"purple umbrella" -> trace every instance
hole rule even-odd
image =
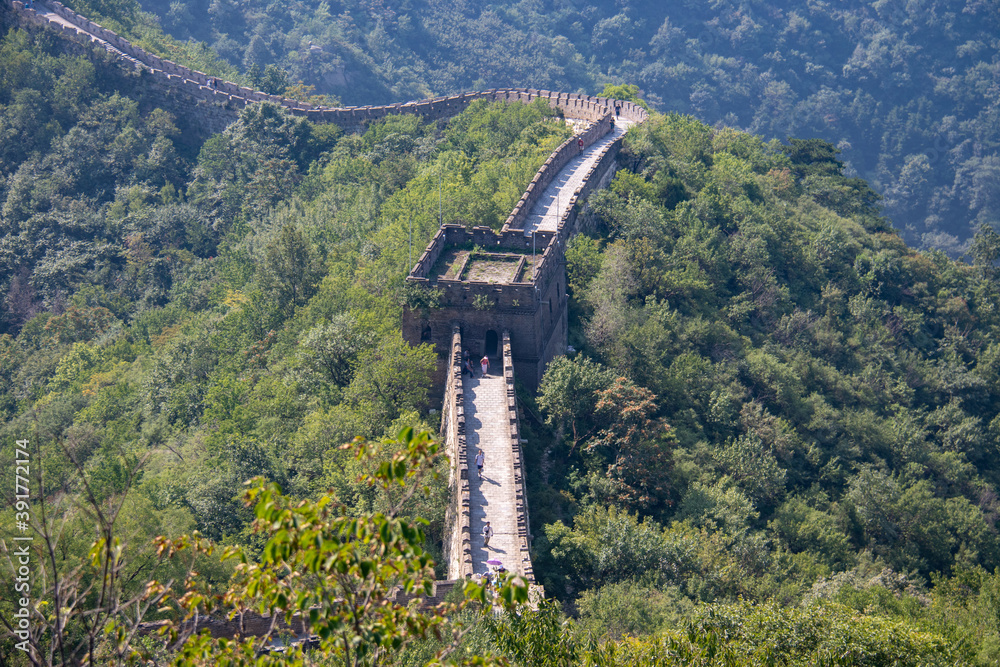
[[[501,566],[502,562],[496,559],[491,559],[486,561],[486,564],[493,566]]]

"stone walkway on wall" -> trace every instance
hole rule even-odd
[[[624,134],[633,123],[622,118],[617,121],[613,130],[590,146],[579,156],[570,161],[544,191],[538,201],[534,206],[525,222],[525,236],[529,235],[535,231],[557,231],[558,221],[567,210],[573,193],[582,186],[587,175],[599,158],[605,147]]]
[[[120,54],[120,52],[112,47],[105,41],[75,25],[66,19],[60,16],[40,2],[35,2],[33,8],[38,14],[45,17],[49,21],[56,24],[76,30],[80,34],[88,35],[92,41],[100,44],[106,48]]]
[[[56,13],[50,8],[46,6],[41,2],[35,2],[32,7],[38,15],[43,17],[51,23],[74,30],[80,35],[84,35],[118,57],[136,64],[146,64],[123,53],[103,39],[95,35],[88,31],[83,27],[77,25]]]
[[[494,367],[486,378],[464,378],[464,397],[470,488],[471,522],[471,544],[474,573],[481,574],[489,569],[486,560],[499,559],[509,571],[524,574],[520,558],[514,475],[506,397],[506,383],[498,370]],[[475,456],[480,448],[485,452],[484,478],[479,479],[476,473]],[[482,531],[486,521],[490,521],[494,534],[488,549],[484,547]]]

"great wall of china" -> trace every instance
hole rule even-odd
[[[29,8],[20,0],[4,0],[3,4],[22,28],[54,30],[92,57],[107,58],[107,54],[140,73],[140,85],[151,87],[176,111],[191,112],[206,132],[221,132],[249,104],[271,101],[315,123],[334,123],[346,131],[361,131],[367,124],[397,113],[418,114],[430,120],[454,117],[476,100],[532,102],[540,97],[570,120],[586,121],[585,127],[557,148],[543,164],[499,232],[488,228],[446,224],[439,229],[407,277],[408,284],[435,292],[436,307],[404,309],[403,335],[410,344],[432,343],[440,356],[435,383],[443,391],[442,434],[452,463],[450,473],[452,496],[448,512],[450,536],[444,541],[449,580],[436,582],[436,597],[441,598],[458,582],[486,570],[489,557],[500,558],[508,569],[535,583],[530,554],[530,528],[514,375],[529,389],[536,389],[548,362],[567,350],[567,301],[564,251],[568,240],[578,229],[578,219],[587,195],[611,181],[627,127],[647,120],[647,110],[628,101],[533,89],[498,89],[390,105],[336,108],[318,107],[222,81],[151,54],[53,0]],[[252,628],[269,626],[259,618],[205,622],[215,636],[259,633]],[[491,374],[466,379],[462,369],[463,353],[491,358]],[[483,479],[473,479],[474,457],[483,448],[487,462]],[[481,527],[489,520],[496,534],[488,547],[484,544]]]
[[[34,8],[29,8],[20,0],[4,0],[2,4],[14,11],[16,21],[24,27],[41,27],[55,31],[68,40],[109,53],[141,73],[144,85],[165,91],[175,98],[175,106],[198,107],[207,130],[219,133],[235,119],[244,107],[257,102],[273,102],[284,107],[291,113],[317,123],[334,123],[346,131],[353,131],[391,115],[403,113],[420,115],[430,120],[454,117],[476,99],[530,101],[540,97],[564,111],[566,117],[595,120],[607,111],[612,100],[590,96],[529,89],[498,89],[381,106],[342,107],[321,107],[255,90],[196,71],[150,53],[109,30],[78,14],[56,0],[35,3]],[[622,114],[644,114],[645,110],[629,102],[622,102]]]

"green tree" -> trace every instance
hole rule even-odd
[[[994,280],[997,275],[997,264],[1000,259],[1000,236],[992,226],[982,225],[977,231],[974,237],[968,254],[973,264],[984,278]]]
[[[605,85],[599,96],[614,99],[632,101],[648,111],[651,107],[640,97],[641,93],[639,86],[632,84],[610,84]]]
[[[538,405],[546,415],[546,422],[557,427],[561,436],[568,427],[572,435],[571,450],[585,442],[596,433],[599,423],[595,419],[595,412],[600,396],[599,392],[609,387],[613,380],[611,372],[588,358],[580,356],[575,358],[557,357],[548,367],[539,388]]]
[[[315,292],[323,273],[321,262],[312,244],[308,241],[300,228],[288,224],[283,227],[275,238],[265,248],[263,261],[258,270],[258,280],[266,295],[279,307],[286,317],[291,316],[297,307],[304,305]]]
[[[607,452],[610,461],[606,475],[613,483],[617,501],[625,506],[653,512],[663,508],[668,502],[670,490],[668,475],[671,465],[672,438],[669,425],[655,416],[657,409],[652,392],[636,385],[625,378],[618,377],[611,386],[599,391],[599,399],[593,408],[604,426],[587,445],[587,451],[598,449]]]
[[[572,622],[562,614],[558,602],[542,601],[533,609],[519,609],[500,614],[485,615],[484,624],[493,643],[504,656],[525,667],[573,667],[582,663],[583,644],[573,631]]]
[[[265,67],[259,82],[259,86],[261,90],[272,95],[284,95],[289,85],[289,77],[287,73],[279,67],[273,64],[269,64]]]
[[[357,408],[369,430],[374,430],[393,421],[403,412],[422,409],[427,399],[430,377],[438,358],[431,344],[410,347],[397,332],[384,337],[377,345],[368,349],[358,357],[355,375],[345,391],[345,398]]]
[[[330,322],[317,325],[305,333],[300,344],[308,365],[313,372],[339,387],[344,387],[351,381],[359,354],[374,343],[374,333],[366,330],[350,314],[340,314],[331,318]]]

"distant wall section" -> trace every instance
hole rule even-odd
[[[459,114],[477,99],[530,102],[540,98],[570,118],[598,121],[612,111],[615,101],[607,98],[542,90],[514,88],[489,90],[388,105],[333,108],[316,106],[296,100],[261,92],[196,71],[150,53],[100,25],[76,13],[56,0],[36,4],[50,11],[51,15],[28,8],[21,0],[0,0],[14,12],[16,20],[24,26],[43,26],[77,43],[86,44],[110,54],[143,73],[144,84],[163,96],[167,108],[176,113],[197,113],[206,131],[219,132],[234,120],[241,109],[256,102],[269,101],[283,106],[291,113],[318,123],[334,123],[348,131],[363,130],[369,123],[397,114],[418,114],[429,120],[449,118]],[[620,102],[623,116],[640,121],[645,118],[645,110],[629,102]]]

